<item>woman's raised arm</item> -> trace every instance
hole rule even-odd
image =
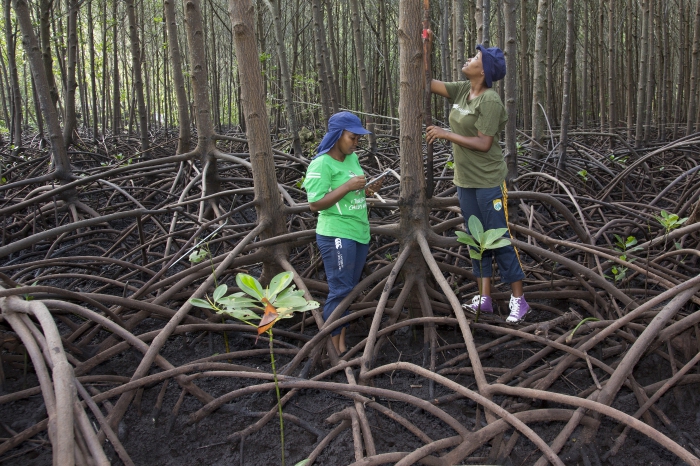
[[[444,82],[438,80],[432,79],[431,82],[431,92],[439,95],[443,97],[449,98],[450,97]]]

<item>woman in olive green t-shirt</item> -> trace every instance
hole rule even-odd
[[[453,104],[449,118],[451,131],[435,126],[428,126],[426,133],[427,142],[443,139],[452,142],[454,154],[455,172],[454,179],[462,213],[468,230],[468,219],[473,215],[479,219],[485,229],[507,228],[507,192],[505,186],[507,167],[498,141],[494,141],[505,126],[507,115],[499,95],[491,87],[493,82],[503,78],[506,73],[505,59],[501,50],[497,47],[487,48],[477,44],[478,53],[464,64],[462,71],[468,81],[448,83],[436,80],[431,80],[431,92],[450,99]],[[471,304],[463,304],[464,309],[474,313],[479,307],[481,312],[492,313],[493,307],[491,298],[492,256],[496,258],[502,281],[511,284],[512,293],[509,305],[510,314],[506,322],[515,323],[521,321],[530,309],[522,291],[524,275],[516,249],[511,245],[484,253],[482,260],[473,264],[474,272],[480,282],[480,294],[474,297]],[[508,231],[504,236],[511,238]]]

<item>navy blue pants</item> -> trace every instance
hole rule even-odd
[[[323,310],[323,317],[326,321],[338,305],[352,290],[355,286],[359,282],[369,249],[369,244],[364,244],[345,238],[336,238],[317,234],[316,239],[323,260],[329,291]],[[333,330],[332,335],[340,334],[342,327]],[[342,316],[349,315],[346,309]]]
[[[505,184],[491,188],[465,188],[457,187],[457,193],[463,217],[468,231],[468,220],[473,214],[480,220],[485,230],[500,228],[508,228],[507,221],[507,193]],[[478,277],[493,277],[492,262],[494,255],[499,269],[502,282],[511,283],[524,279],[525,276],[520,263],[517,251],[514,246],[510,245],[499,249],[485,251],[481,261],[472,260],[474,274]],[[508,230],[503,237],[512,238]]]

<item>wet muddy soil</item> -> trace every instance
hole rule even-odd
[[[239,398],[195,424],[190,424],[188,415],[198,410],[203,404],[190,395],[186,396],[177,417],[173,419],[171,413],[181,393],[180,387],[172,380],[165,391],[161,412],[153,411],[164,384],[159,383],[144,389],[139,403],[133,402],[117,431],[123,444],[136,465],[281,465],[279,422],[276,417],[263,428],[239,442],[232,443],[226,438],[257,421],[261,415],[275,407],[274,393],[263,393]],[[594,444],[584,445],[580,426],[559,455],[567,465],[644,465],[673,466],[683,464],[679,459],[643,435],[632,431],[620,454],[605,461],[601,460],[617,436],[617,423],[604,418]],[[301,390],[284,408],[284,412],[298,417],[307,423],[305,428],[287,420],[284,427],[286,465],[293,465],[307,457],[328,432],[337,426],[326,423],[325,419],[351,405],[353,400],[339,394],[316,390]],[[671,390],[658,403],[679,431],[672,432],[655,417],[655,426],[674,439],[681,435],[692,445],[700,445],[700,386],[688,385]],[[223,336],[219,334],[206,335],[191,346],[201,334],[171,336],[162,354],[175,365],[226,352]],[[412,451],[423,445],[420,439],[395,422],[371,409],[366,409],[378,452]],[[24,400],[0,405],[0,437],[7,438],[43,419],[46,415],[41,396],[37,395]],[[424,365],[423,328],[406,328],[397,331],[382,348],[377,365],[401,360]],[[430,398],[430,383],[412,373],[396,371],[374,379],[374,385],[426,399],[438,398],[452,393],[437,384]],[[375,399],[412,422],[433,439],[457,435],[447,424],[413,406],[387,399]],[[32,440],[9,452],[0,461],[4,465],[51,465],[51,451],[44,431]],[[315,463],[319,465],[343,465],[355,462],[352,429],[346,429],[327,446]],[[476,404],[465,398],[439,404],[441,408],[470,429],[485,421]],[[142,355],[133,349],[112,358],[90,373],[126,376],[133,373]],[[224,377],[197,379],[197,385],[216,397],[259,381]],[[643,387],[670,376],[657,356],[651,355],[642,360],[634,374]],[[497,463],[507,465],[532,465],[541,455],[530,441],[520,436],[509,456]],[[482,360],[484,367],[513,367],[539,349],[534,346],[498,353]],[[590,385],[591,379],[587,369],[572,369],[563,380],[551,388],[555,391],[574,395]],[[8,372],[6,394],[37,383],[30,370],[25,378],[15,363]],[[231,351],[267,347],[267,340],[261,339],[256,343],[247,336],[228,331],[227,337]],[[545,441],[551,442],[565,424],[560,422],[530,424]],[[638,406],[634,395],[622,392],[613,406],[632,414]],[[437,327],[441,346],[461,341],[460,334],[450,327]],[[270,371],[269,355],[230,362]],[[354,324],[349,330],[348,340],[352,345],[366,336],[367,329]],[[484,447],[463,464],[487,464],[488,448]],[[438,365],[464,351],[457,348],[438,353]],[[464,374],[450,377],[471,389],[475,386],[473,377]],[[475,335],[478,344],[486,343],[494,337],[479,329]],[[158,327],[163,323],[149,320],[142,324],[142,332]],[[113,464],[122,464],[109,444],[105,449]],[[568,408],[551,403],[534,402],[533,408]],[[327,381],[348,383],[343,372],[330,376]],[[544,311],[532,315],[533,321],[553,318]],[[278,368],[289,361],[291,356],[277,355]],[[95,384],[94,388],[103,392],[115,385]],[[506,443],[514,431],[509,430],[505,436]],[[497,397],[494,401],[501,403],[506,399]]]

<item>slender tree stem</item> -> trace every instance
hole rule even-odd
[[[272,329],[268,330],[271,365],[274,379],[277,402],[280,424],[280,433],[282,466],[285,466],[284,435],[284,425],[282,409],[281,399],[280,395],[279,384],[277,376],[274,354],[273,340]]]

